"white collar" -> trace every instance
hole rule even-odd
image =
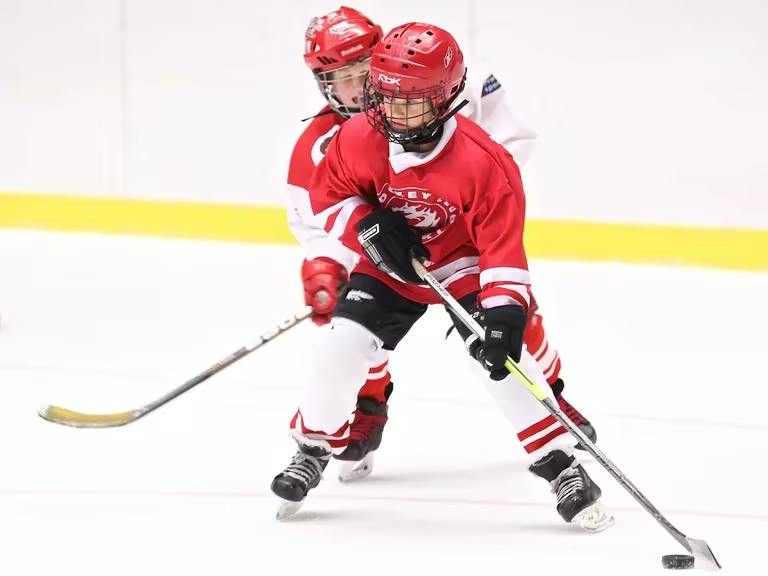
[[[452,116],[444,123],[442,133],[437,145],[433,150],[427,153],[409,152],[406,153],[402,145],[389,142],[389,162],[394,172],[398,174],[410,168],[425,164],[437,156],[442,151],[453,136],[457,128],[458,124],[456,118]]]

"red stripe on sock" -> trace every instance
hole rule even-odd
[[[370,368],[369,370],[369,374],[374,373],[376,373],[382,371],[387,367],[389,361],[385,361],[384,363],[378,366]]]
[[[358,397],[374,398],[379,402],[386,403],[386,389],[391,381],[391,375],[387,372],[383,377],[375,379],[368,379],[361,388],[358,394]]]
[[[304,426],[300,411],[297,411],[290,423],[290,429],[297,430],[302,434],[315,439],[321,439],[327,441],[332,449],[345,448],[349,441],[348,430],[351,424],[347,420],[338,430],[331,434],[321,431],[314,431]]]
[[[567,430],[562,426],[558,426],[558,427],[539,439],[535,440],[524,446],[527,453],[531,453],[543,447],[549,443],[549,442],[567,432]]]
[[[559,379],[559,375],[561,370],[561,362],[558,354],[555,361],[555,367],[547,378],[547,382],[552,385]],[[547,370],[543,370],[543,372],[547,373]],[[547,369],[551,368],[551,365],[547,368]]]
[[[543,419],[517,434],[520,442],[523,442],[527,439],[537,434],[542,432],[551,426],[557,423],[557,420],[551,414]]]

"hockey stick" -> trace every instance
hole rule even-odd
[[[107,414],[86,414],[51,405],[44,406],[39,412],[40,417],[53,423],[79,428],[108,428],[117,427],[129,424],[145,416],[200,384],[219,372],[245,357],[271,340],[286,332],[311,316],[313,312],[311,306],[306,306],[298,314],[290,316],[273,328],[263,334],[255,341],[242,347],[233,353],[180,386],[154,401],[134,410],[124,412]]]
[[[543,404],[556,420],[581,442],[586,451],[593,456],[609,474],[682,546],[694,557],[695,561],[703,561],[719,569],[722,567],[705,541],[688,537],[668,521],[663,515],[585,434],[564,415],[557,403],[552,400],[544,389],[528,377],[511,358],[508,356],[504,366]],[[440,297],[445,303],[480,340],[484,340],[484,330],[459,303],[425,268],[418,260],[413,259],[412,264],[417,273]]]

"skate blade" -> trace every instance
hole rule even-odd
[[[276,520],[282,520],[293,515],[299,511],[303,505],[304,500],[297,502],[290,501],[281,499],[276,515]]]
[[[373,467],[373,453],[369,453],[361,461],[343,461],[342,465],[339,471],[338,476],[339,481],[343,483],[349,483],[359,481],[367,477],[371,474]]]
[[[592,505],[586,508],[571,521],[577,524],[583,529],[589,532],[596,533],[600,532],[614,525],[615,521],[614,517],[602,504],[599,500]]]

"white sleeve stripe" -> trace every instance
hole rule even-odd
[[[309,193],[303,188],[294,185],[288,184],[287,188],[286,203],[287,216],[289,228],[301,245],[306,247],[318,240],[326,239],[328,236],[324,229],[315,225],[311,221],[313,216],[309,202]]]
[[[475,275],[479,274],[479,266],[471,266],[471,267],[462,269],[450,276],[444,280],[440,281],[440,283],[445,289],[449,286],[454,282],[464,277],[471,275]]]
[[[530,298],[528,290],[525,286],[519,285],[502,285],[504,286],[494,287],[493,289],[495,293],[487,299],[504,296],[503,292],[498,294],[497,289],[501,288],[509,292],[513,292],[521,297],[522,301],[524,301],[526,305],[530,305]],[[509,298],[513,298],[515,297],[510,295]]]
[[[488,309],[496,307],[514,305],[522,306],[522,304],[516,299],[511,296],[505,295],[490,296],[492,297],[481,298],[480,302],[481,308]]]
[[[525,284],[501,284],[493,287],[495,289],[504,289],[526,294],[528,293],[528,286]]]
[[[431,270],[429,271],[435,279],[442,282],[463,269],[476,267],[479,262],[479,257],[473,256],[459,258],[442,267]],[[474,271],[474,273],[479,273],[479,269]]]
[[[530,298],[528,289],[524,286],[519,286],[503,285],[502,288],[511,292],[514,292],[522,297],[523,301],[528,305],[530,304]]]
[[[313,216],[312,221],[315,226],[325,229],[326,224],[335,213],[339,212],[331,230],[329,232],[330,237],[337,239],[342,235],[354,210],[359,207],[366,204],[362,197],[354,196],[348,198]]]
[[[353,212],[361,205],[356,203],[355,204],[351,203],[342,208],[337,217],[332,228],[329,232],[329,236],[335,239],[339,239],[344,233],[346,229]]]
[[[509,267],[498,267],[487,269],[481,272],[480,279],[481,286],[496,282],[514,282],[522,284],[531,284],[531,279],[530,274],[527,270]]]

